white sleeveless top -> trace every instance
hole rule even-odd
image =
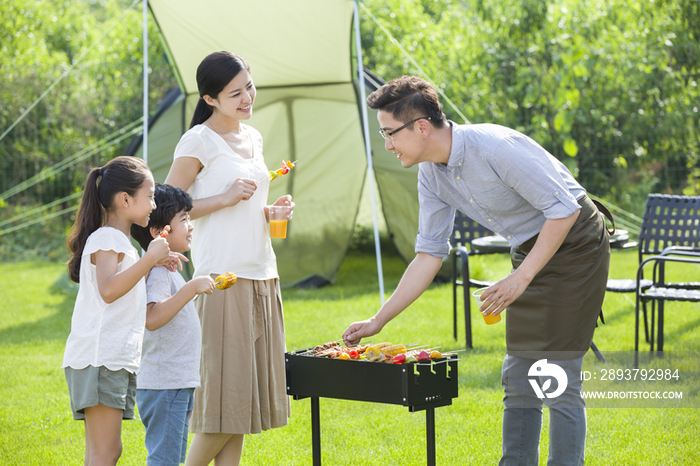
[[[240,278],[264,280],[278,277],[275,254],[270,242],[267,223],[264,212],[269,189],[269,181],[261,181],[251,199],[238,202],[235,206],[227,207],[193,221],[192,259],[195,269],[195,276],[233,272]],[[241,124],[241,131],[251,139],[253,150],[253,157],[247,160],[236,153],[221,136],[205,125],[197,125],[184,134],[175,149],[174,158],[191,157],[198,159],[203,166],[188,191],[195,200],[217,195],[227,191],[237,178],[248,178],[257,181],[267,177],[268,170],[264,162],[262,147],[262,137],[258,131],[247,125]]]
[[[113,371],[124,369],[132,373],[137,373],[140,364],[146,316],[146,289],[145,278],[140,279],[134,287],[121,297],[111,303],[106,303],[99,293],[96,277],[96,266],[91,263],[91,254],[101,250],[125,254],[118,266],[119,273],[139,261],[139,255],[128,237],[119,230],[109,227],[101,227],[88,237],[81,259],[79,289],[71,321],[71,332],[67,340],[62,367],[70,367],[77,370],[85,368],[90,365],[94,367],[104,366]]]

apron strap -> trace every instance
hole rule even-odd
[[[609,219],[612,225],[612,229],[607,229],[607,226],[606,228],[609,234],[609,235],[613,235],[615,232],[615,224],[614,219],[612,215],[608,209],[601,203],[598,201],[591,199],[594,204],[597,208],[605,217]]]

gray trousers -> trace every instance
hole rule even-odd
[[[502,384],[504,388],[504,404],[502,438],[502,455],[498,466],[537,466],[539,459],[539,447],[542,419],[542,404],[546,404],[550,410],[549,447],[548,466],[579,466],[584,464],[584,456],[586,432],[586,421],[585,402],[581,394],[582,382],[580,376],[584,357],[566,360],[544,360],[529,359],[506,355],[502,371]]]

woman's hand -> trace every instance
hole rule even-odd
[[[292,196],[288,194],[283,196],[282,196],[275,201],[271,206],[287,206],[291,207],[287,220],[291,220],[293,214],[293,210],[296,204],[292,200]],[[265,206],[264,211],[267,221],[269,221],[269,206]]]
[[[254,180],[245,178],[237,178],[229,189],[224,194],[224,204],[228,206],[232,206],[237,204],[241,201],[249,200],[255,192],[257,188],[257,184]]]

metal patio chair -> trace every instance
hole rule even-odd
[[[469,256],[508,252],[509,248],[498,250],[480,250],[474,247],[472,243],[475,239],[494,235],[494,233],[473,220],[458,210],[455,215],[454,227],[450,240],[452,248],[451,254],[454,254],[452,271],[453,305],[453,334],[456,341],[458,336],[457,325],[457,287],[462,286],[464,299],[464,308],[466,339],[466,348],[473,348],[472,339],[471,318],[470,314],[471,308],[471,297],[469,291],[471,286],[477,288],[489,286],[495,282],[475,280],[470,277],[469,266]],[[458,260],[461,265],[461,280],[458,271]]]
[[[677,196],[658,194],[649,194],[647,198],[637,245],[638,264],[642,263],[646,257],[661,254],[664,249],[670,246],[687,246],[694,243],[688,241],[691,234],[690,224],[685,224],[683,220],[685,209],[690,208],[698,202],[699,197]],[[609,279],[606,287],[607,292],[626,293],[635,293],[639,289],[646,292],[652,285],[652,280],[645,279],[643,273],[637,277],[628,279]],[[650,338],[646,305],[646,301],[642,301],[642,309],[644,320],[645,340],[649,342]],[[696,209],[694,215],[698,215]],[[677,228],[671,228],[675,224]]]
[[[663,352],[664,301],[687,301],[696,302],[700,301],[700,274],[697,281],[675,282],[667,282],[665,274],[667,265],[675,263],[700,263],[700,196],[678,196],[653,194],[648,197],[644,218],[648,217],[654,221],[643,221],[639,239],[640,247],[656,255],[640,261],[636,279],[635,326],[635,365],[638,347],[639,311],[641,306],[645,321],[645,332],[647,328],[646,302],[651,301],[651,331],[647,337],[652,353],[654,346],[654,327],[658,321],[657,351]],[[643,269],[648,263],[653,263],[653,276],[648,287],[643,286]],[[658,302],[658,317],[655,317],[655,307]]]

